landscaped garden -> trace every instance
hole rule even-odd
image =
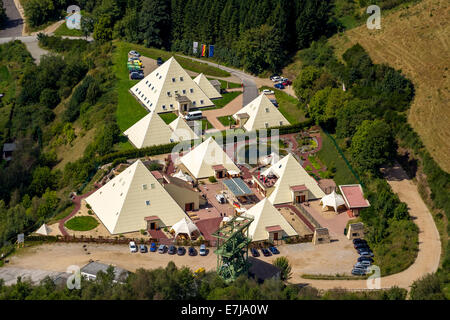
[[[99,223],[95,218],[88,216],[78,216],[80,217],[75,217],[69,220],[65,223],[65,227],[68,229],[75,231],[87,231],[91,230],[95,228],[99,225]]]

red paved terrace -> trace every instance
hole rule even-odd
[[[213,240],[217,240],[216,238],[211,235],[218,230],[221,222],[222,222],[223,218],[224,217],[216,217],[218,218],[204,219],[200,220],[196,222],[196,225],[202,234],[205,239],[209,241]]]
[[[363,191],[361,187],[361,185],[357,184],[353,185],[340,185],[339,187],[346,203],[348,208],[350,209],[355,208],[362,208],[369,207],[370,203],[364,198]]]
[[[162,176],[161,172],[154,170],[156,171],[151,171],[151,172],[153,175],[157,180],[163,179],[163,174]]]
[[[222,165],[213,165],[212,167],[214,171],[219,171],[226,170],[226,168]]]
[[[149,230],[148,231],[152,239],[167,239],[167,237],[163,231],[162,230],[158,230],[153,229]]]

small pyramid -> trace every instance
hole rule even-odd
[[[228,170],[240,172],[239,168],[234,163],[232,160],[212,137],[210,137],[180,159],[181,162],[196,179],[206,178],[212,176],[216,173],[212,167],[216,165],[223,165]]]
[[[246,113],[249,117],[243,127],[248,131],[252,131],[272,127],[276,127],[284,125],[290,125],[289,121],[288,121],[266,96],[265,94],[261,94],[248,104],[233,115],[236,120],[239,119],[238,115]]]
[[[265,198],[259,202],[245,213],[246,216],[250,216],[254,218],[254,221],[250,224],[249,229],[249,234],[253,241],[260,241],[268,239],[268,233],[266,229],[268,227],[275,226],[279,226],[283,231],[285,236],[294,236],[298,234],[293,228],[280,213],[270,202],[267,198]]]
[[[192,140],[199,139],[198,135],[192,130],[183,118],[184,117],[180,116],[179,117],[170,123],[169,126],[173,131],[175,135],[179,138],[180,141]]]
[[[180,140],[174,135],[171,129],[161,118],[156,112],[151,112],[143,118],[137,122],[131,127],[124,132],[124,135],[127,136],[130,141],[135,147],[139,148],[150,147],[148,146],[167,144],[178,141]]]
[[[202,72],[195,79],[194,77],[194,82],[198,84],[198,85],[207,96],[211,99],[218,99],[223,97],[221,95]]]

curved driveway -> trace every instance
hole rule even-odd
[[[416,259],[412,265],[402,272],[381,278],[381,288],[389,288],[395,286],[408,289],[414,281],[429,273],[433,273],[438,269],[441,255],[441,247],[440,236],[430,212],[420,196],[416,186],[406,175],[401,167],[397,165],[393,168],[387,170],[386,178],[395,193],[399,196],[400,200],[404,202],[408,205],[410,214],[419,228],[419,250]],[[348,289],[367,289],[366,280],[313,280],[298,278],[290,282],[308,284],[319,289],[330,289],[338,287]]]

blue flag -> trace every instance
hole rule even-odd
[[[213,57],[214,53],[214,47],[215,46],[211,45],[209,47],[209,57]]]

